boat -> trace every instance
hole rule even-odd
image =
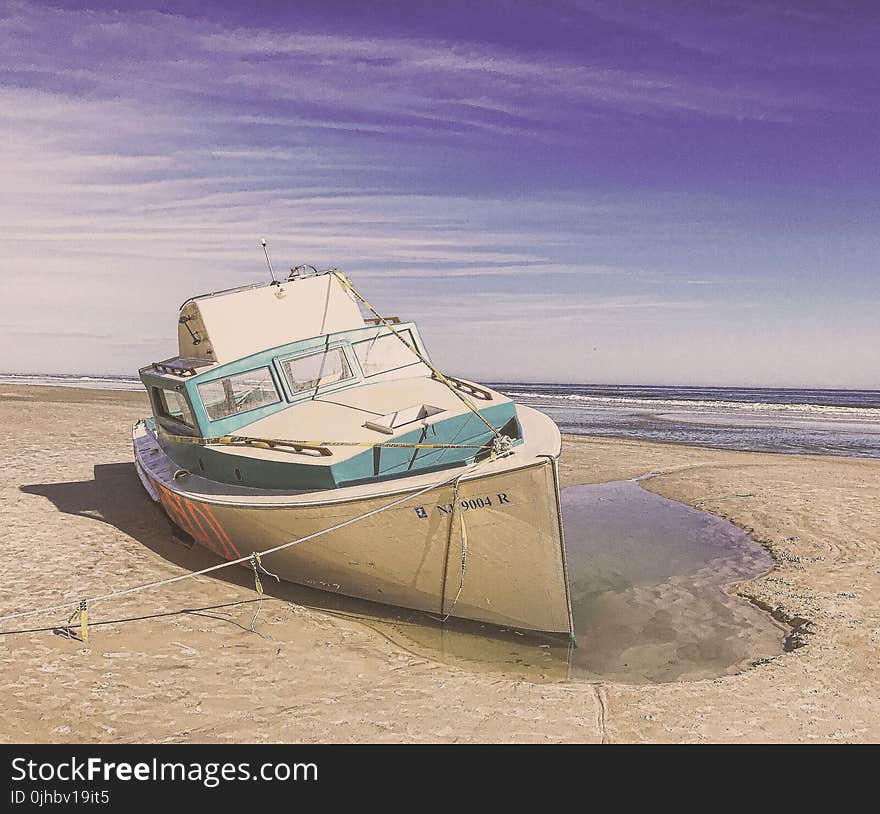
[[[146,491],[183,533],[219,557],[252,568],[260,591],[260,574],[348,596],[424,612],[443,620],[453,617],[516,629],[573,635],[559,492],[560,433],[552,419],[484,385],[442,373],[433,363],[415,322],[380,315],[339,269],[293,268],[286,279],[277,280],[270,262],[271,280],[191,297],[178,309],[178,354],[139,370],[153,413],[135,424],[132,433],[136,470]]]

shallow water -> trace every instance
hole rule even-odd
[[[367,622],[404,646],[472,669],[534,680],[614,680],[637,683],[705,678],[736,672],[756,660],[783,652],[784,631],[764,612],[725,590],[725,586],[768,572],[773,563],[766,551],[732,523],[649,492],[633,481],[570,487],[561,492],[577,648],[552,637],[495,629],[485,625],[457,621],[441,626],[419,615],[402,612]]]
[[[772,569],[772,557],[740,529],[725,520],[649,492],[632,481],[572,487],[563,490],[562,497],[574,621],[579,645],[571,657],[571,677],[589,678],[599,676],[627,681],[664,681],[724,674],[758,659],[776,655],[783,650],[783,631],[767,614],[724,589]]]

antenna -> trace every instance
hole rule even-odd
[[[267,263],[273,283],[278,284],[278,282],[275,277],[273,268],[268,254],[267,245],[267,241],[262,237],[260,243],[263,248]]]

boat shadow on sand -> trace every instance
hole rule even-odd
[[[527,634],[470,621],[451,619],[443,623],[431,615],[342,596],[304,586],[263,578],[262,583],[268,599],[288,603],[362,623],[402,648],[420,655],[507,676],[514,676],[532,680],[555,681],[567,679],[571,646],[557,637]],[[161,508],[151,502],[141,486],[133,462],[95,465],[92,480],[22,485],[20,491],[45,497],[61,512],[109,524],[145,546],[167,562],[189,571],[202,569],[220,561],[213,553],[196,544],[170,522]],[[255,598],[229,603],[183,608],[177,611],[93,622],[91,626],[127,623],[177,615],[207,615],[252,631],[226,615],[216,615],[218,611],[253,605],[259,601]],[[211,573],[210,577],[235,586],[254,589],[252,572],[241,567],[231,567]],[[65,628],[56,628],[62,635],[73,635]]]

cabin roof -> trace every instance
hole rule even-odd
[[[180,309],[178,328],[179,358],[201,360],[202,364],[231,362],[264,350],[308,338],[364,327],[364,320],[356,300],[334,274],[327,273],[274,284],[206,295],[187,301]]]

